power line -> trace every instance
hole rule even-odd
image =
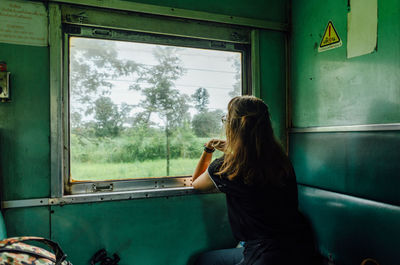
[[[179,55],[186,56],[207,57],[217,58],[221,58],[229,60],[228,58],[233,57],[233,53],[234,54],[240,55],[240,52],[228,51],[222,51],[213,49],[199,48],[192,47],[174,46],[180,49],[188,51],[191,50],[195,50],[197,51],[201,50],[205,52],[205,53],[212,52],[217,52],[221,54],[227,54],[227,56],[217,55],[207,55],[192,53],[182,52],[184,53],[176,53]],[[152,50],[140,49],[136,49],[132,48],[124,47],[123,48],[117,47],[117,51],[132,52],[132,51],[137,52],[150,54],[154,54]],[[79,50],[80,49],[86,49],[97,50],[91,46],[79,44],[72,44],[71,47]],[[165,45],[151,44],[150,42],[150,44],[146,44],[144,45],[161,46],[167,46]],[[132,42],[131,43],[138,44],[142,44],[144,43]]]
[[[199,68],[183,67],[183,69],[188,70],[199,71],[208,72],[225,73],[233,74],[237,74],[237,72],[229,71],[219,70],[207,69]],[[142,65],[149,66],[153,67],[158,65],[146,64],[140,64]]]
[[[209,69],[197,68],[185,67],[181,67],[185,70],[199,71],[208,72],[222,73],[233,74],[241,74],[235,71],[231,71],[217,70]],[[156,64],[144,64],[140,63],[138,64],[144,66],[148,66],[153,67],[158,65]]]
[[[180,87],[198,87],[196,88],[200,87],[216,89],[221,89],[225,90],[229,89],[233,89],[233,87],[226,87],[210,86],[198,85],[180,84],[175,84],[175,86]],[[133,83],[137,84],[148,85],[148,83],[142,82],[137,83],[137,82],[129,80],[117,79],[103,79],[106,81],[113,81],[129,83]]]

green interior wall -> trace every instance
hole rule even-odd
[[[286,146],[286,96],[286,36],[283,32],[265,31],[260,31],[260,88],[261,86],[260,96],[269,107],[274,133],[284,146]]]
[[[378,1],[378,43],[376,52],[366,55],[349,59],[346,58],[348,1],[340,1],[330,0],[324,1],[313,0],[309,1],[293,1],[292,34],[291,48],[292,52],[292,121],[293,127],[327,126],[341,125],[387,123],[400,122],[400,107],[399,103],[400,93],[400,24],[397,23],[400,11],[400,2],[396,0]],[[327,24],[331,20],[343,42],[342,47],[319,53],[318,47]]]
[[[45,197],[49,197],[50,178],[49,149],[50,151],[49,140],[50,131],[49,114],[49,47],[37,47],[21,45],[15,45],[0,43],[0,60],[6,62],[11,75],[10,86],[12,102],[0,103],[0,156],[1,196],[2,200],[10,200]]]
[[[22,208],[8,209],[4,211],[4,220],[6,225],[7,233],[8,237],[25,235],[28,236],[39,236],[43,237],[50,238],[50,207],[45,206],[43,207]]]
[[[228,15],[229,16],[233,16],[249,18],[281,22],[287,22],[287,0],[281,1],[247,0],[249,1],[231,0],[221,0],[217,1],[209,0],[204,0],[200,1],[196,0],[170,0],[166,1],[158,0],[125,0],[129,2],[136,2],[146,4],[150,4],[175,8],[186,9],[205,12]]]
[[[167,265],[184,264],[194,259],[197,254],[207,249],[234,247],[235,243],[230,231],[225,203],[223,194],[206,194],[166,198],[144,199],[132,201],[123,201],[60,206],[52,207],[51,237],[62,245],[66,252],[70,254],[70,258],[73,264],[88,264],[92,254],[104,247],[111,254],[115,252],[121,256],[121,264],[139,264],[154,265],[163,264]]]
[[[359,264],[366,258],[374,258],[381,264],[397,264],[397,258],[394,254],[396,247],[400,245],[400,208],[398,192],[400,150],[398,146],[400,140],[399,131],[347,132],[313,132],[293,133],[289,134],[290,154],[300,184],[299,193],[300,208],[310,220],[314,228],[320,252],[326,257],[332,257],[334,264],[344,265]],[[382,1],[378,0],[378,25],[377,50],[371,54],[346,59],[348,1],[337,1],[333,0],[321,1],[314,0],[304,1],[292,1],[291,63],[291,99],[292,127],[334,126],[349,125],[400,123],[400,25],[396,22],[400,13],[400,2],[395,0]],[[318,48],[327,23],[331,20],[343,42],[342,47],[319,53]]]
[[[400,131],[389,132],[356,132],[308,133],[297,133],[291,134],[291,138],[290,147],[292,151],[291,156],[297,175],[297,180],[300,184],[319,187],[325,189],[390,204],[400,206],[400,198],[399,194],[400,180],[399,176],[400,172]]]
[[[3,211],[8,236],[33,235],[49,237],[59,242],[75,265],[86,264],[90,256],[101,247],[105,247],[111,252],[117,252],[123,257],[121,264],[130,264],[131,259],[137,264],[184,264],[196,254],[207,249],[213,249],[233,246],[236,242],[232,238],[227,218],[225,200],[223,194],[209,194],[164,198],[153,198],[149,199],[46,207],[39,207],[7,209]],[[1,200],[13,200],[50,197],[50,149],[49,48],[0,43],[0,61],[7,62],[11,77],[12,102],[0,103],[0,152]],[[279,136],[284,135],[284,109],[279,102],[285,90],[285,80],[278,70],[285,64],[284,53],[284,33],[269,31],[261,31],[260,45],[262,97],[270,106],[274,124]],[[267,1],[255,0],[248,2],[238,0],[230,1],[166,1],[145,1],[144,3],[252,18],[286,22],[286,1]]]

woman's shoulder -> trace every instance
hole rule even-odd
[[[219,171],[223,163],[224,159],[225,158],[221,157],[216,159],[209,165],[208,169],[208,173],[209,171],[210,176],[213,175]]]

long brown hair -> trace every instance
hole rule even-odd
[[[259,185],[265,184],[280,185],[284,184],[284,177],[287,176],[291,167],[290,163],[282,148],[275,138],[273,133],[268,106],[261,100],[252,96],[240,96],[232,99],[229,103],[225,126],[227,141],[224,153],[224,160],[222,166],[217,174],[226,176],[230,180],[240,178],[245,184],[252,185],[252,184]]]

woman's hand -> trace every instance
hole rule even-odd
[[[195,189],[205,190],[209,190],[215,187],[213,182],[212,182],[207,170],[207,169],[211,162],[212,158],[212,153],[214,149],[221,150],[219,151],[224,151],[226,144],[225,140],[216,139],[212,139],[206,143],[205,146],[208,150],[205,149],[200,158],[200,159],[192,176],[192,184]]]
[[[225,150],[226,142],[225,140],[217,139],[211,139],[211,140],[207,142],[205,146],[210,149],[214,149],[214,148],[220,151],[224,151]]]

